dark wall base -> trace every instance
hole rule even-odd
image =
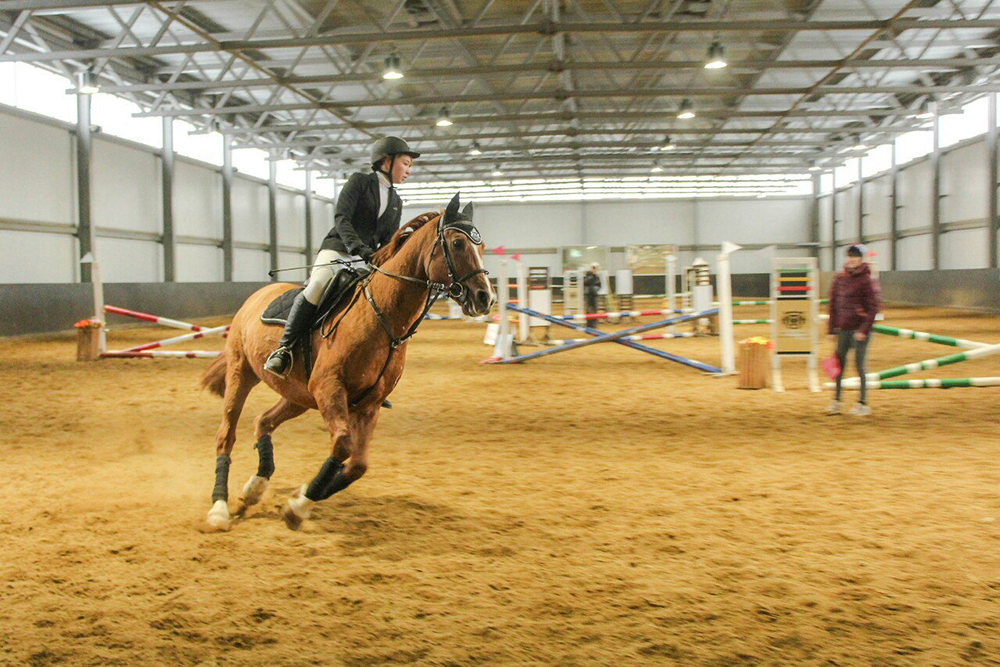
[[[1000,312],[1000,269],[969,269],[964,270],[912,271],[884,271],[879,274],[884,301],[904,304],[943,307],[994,312]]]
[[[104,296],[106,304],[176,319],[184,319],[233,314],[252,293],[268,283],[113,283],[104,285]],[[75,321],[93,316],[92,287],[88,284],[0,284],[0,336],[5,336],[64,331],[70,330]],[[127,319],[111,315],[117,322]]]

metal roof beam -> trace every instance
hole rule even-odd
[[[576,72],[611,71],[619,73],[637,71],[701,71],[704,66],[703,61],[634,62],[626,64],[607,62],[569,62],[561,69],[557,63],[535,63],[473,67],[413,69],[406,71],[406,79],[410,81],[435,80],[460,80],[475,76],[505,76],[511,74],[541,74],[568,71]],[[966,59],[947,58],[941,59],[850,60],[846,66],[857,69],[884,69],[925,71],[931,69],[950,70],[981,66],[1000,67],[1000,58],[974,58]],[[153,83],[130,86],[102,86],[102,92],[114,93],[133,92],[153,92],[179,90],[210,92],[233,88],[257,88],[274,86],[274,80],[269,78],[257,78],[248,80],[216,81],[187,81],[172,83]],[[792,69],[828,69],[840,65],[842,61],[832,60],[781,60],[764,62],[730,62],[727,68],[730,72],[744,73]],[[359,73],[282,77],[282,82],[294,85],[313,85],[368,82],[375,83],[383,81],[380,74],[368,72]]]
[[[624,23],[603,21],[555,24],[551,22],[464,27],[451,29],[418,29],[347,33],[331,33],[315,36],[244,40],[219,40],[209,33],[208,39],[188,44],[152,47],[135,47],[115,49],[87,49],[31,54],[25,54],[24,59],[31,61],[108,57],[157,57],[166,55],[210,52],[219,50],[234,51],[319,47],[342,45],[384,43],[396,44],[409,41],[446,40],[480,37],[503,37],[517,34],[550,36],[559,33],[680,33],[689,32],[713,34],[724,32],[745,33],[749,31],[781,33],[812,31],[871,31],[877,35],[888,29],[896,31],[932,29],[1000,29],[1000,19],[989,18],[973,19],[897,19],[890,21],[877,20],[829,21],[762,20],[707,20]],[[2,8],[12,10],[31,9],[21,5],[26,0],[7,0]],[[152,3],[161,10],[162,3]]]
[[[536,92],[512,92],[492,94],[450,96],[444,95],[388,99],[364,99],[289,103],[235,105],[213,108],[206,107],[162,109],[139,113],[136,117],[168,116],[172,117],[225,114],[283,112],[321,109],[342,112],[352,109],[391,107],[403,105],[417,106],[528,100],[563,101],[570,98],[589,99],[624,97],[648,98],[667,97],[703,97],[829,95],[916,94],[920,95],[954,93],[963,94],[1000,93],[1000,83],[994,84],[926,86],[890,86],[848,87],[842,86],[774,87],[756,88],[751,90],[718,87],[706,88],[667,88],[643,90],[614,89],[569,91],[564,89]]]

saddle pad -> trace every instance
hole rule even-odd
[[[345,269],[339,272],[328,287],[316,311],[316,316],[311,328],[313,329],[333,310],[337,307],[345,295],[352,292],[353,288],[368,272]],[[265,309],[261,316],[261,321],[266,324],[285,326],[294,298],[305,289],[300,287],[283,293],[274,299]]]
[[[265,309],[261,317],[261,321],[266,324],[285,325],[293,302],[296,296],[304,290],[304,288],[297,288],[283,293],[273,300]]]

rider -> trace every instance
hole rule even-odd
[[[284,379],[291,370],[292,349],[297,340],[308,331],[325,291],[337,273],[345,267],[345,263],[334,263],[335,260],[370,262],[376,249],[389,241],[401,223],[402,202],[394,187],[405,181],[409,174],[413,162],[421,154],[412,150],[403,139],[391,135],[376,141],[371,147],[370,162],[372,173],[354,173],[343,187],[336,202],[334,227],[323,240],[305,289],[296,296],[288,315],[286,326],[278,347],[266,360],[264,369]]]

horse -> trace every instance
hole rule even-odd
[[[261,288],[247,299],[232,320],[224,353],[206,369],[200,385],[223,398],[223,417],[216,436],[216,481],[207,521],[209,529],[229,530],[228,483],[230,456],[236,440],[236,427],[249,392],[262,381],[280,395],[280,400],[254,420],[259,469],[243,487],[237,515],[259,502],[274,471],[272,434],[281,424],[314,408],[320,412],[330,433],[332,451],[313,480],[287,499],[281,514],[287,526],[296,531],[308,516],[314,503],[328,498],[360,478],[367,471],[368,449],[383,400],[393,391],[404,369],[407,343],[436,298],[444,293],[459,302],[466,316],[487,315],[497,299],[483,266],[483,241],[472,222],[473,206],[469,203],[460,213],[457,193],[443,213],[425,213],[400,228],[371,259],[371,271],[311,333],[314,363],[307,373],[305,354],[295,354],[292,370],[286,379],[267,373],[262,366],[283,332],[281,327],[261,323],[261,314],[276,297],[299,286],[280,282]]]

